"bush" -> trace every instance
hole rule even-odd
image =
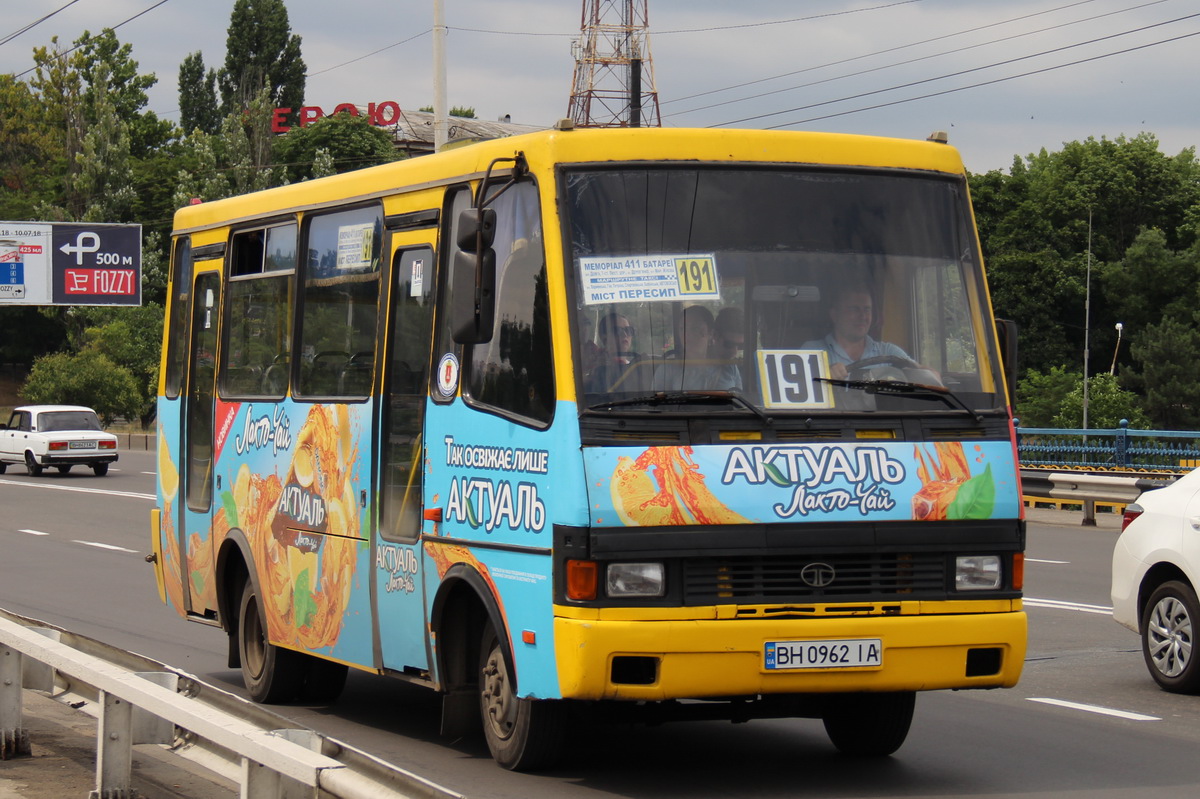
[[[140,410],[141,399],[136,380],[128,369],[117,365],[106,356],[93,350],[86,350],[77,354],[55,353],[37,359],[20,393],[24,400],[33,404],[70,404],[88,406],[96,411],[105,426],[109,426],[118,417],[134,418]]]

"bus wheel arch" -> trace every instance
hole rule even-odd
[[[248,565],[253,562],[250,546],[242,530],[235,528],[229,530],[217,554],[216,562],[218,615],[222,628],[229,637],[227,668],[240,668],[241,664],[237,638],[238,632],[238,617],[243,588],[247,580],[255,580]]]
[[[485,579],[475,570],[463,564],[455,564],[446,572],[431,607],[430,629],[436,636],[437,681],[442,691],[451,691],[466,684],[475,685],[474,668],[478,659],[478,651],[484,626],[490,621],[497,630],[506,631],[507,627],[499,605]],[[507,655],[510,671],[513,667],[510,651]]]

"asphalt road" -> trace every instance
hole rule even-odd
[[[572,730],[572,754],[561,768],[542,775],[509,774],[493,765],[481,740],[444,741],[438,735],[440,703],[430,691],[363,674],[352,674],[344,699],[332,707],[291,705],[276,710],[471,797],[737,797],[1058,797],[1064,795],[1117,797],[1193,797],[1200,794],[1200,767],[1191,759],[1200,741],[1200,699],[1160,692],[1145,672],[1136,636],[1112,622],[1108,609],[1109,559],[1119,520],[1101,517],[1099,528],[1081,528],[1079,512],[1031,511],[1026,579],[1031,642],[1022,682],[1010,691],[922,693],[909,740],[894,757],[876,762],[851,760],[835,753],[818,721],[697,722],[656,727],[595,724]],[[0,608],[45,620],[171,664],[231,690],[241,691],[240,676],[224,666],[224,637],[218,630],[184,622],[158,602],[150,566],[142,561],[148,549],[154,466],[152,452],[126,454],[107,477],[47,474],[35,479],[11,470],[0,481]]]

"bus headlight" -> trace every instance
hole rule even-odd
[[[664,569],[661,563],[647,562],[649,563],[613,563],[608,565],[606,571],[606,593],[608,597],[652,597],[663,596],[665,589]]]
[[[955,588],[960,591],[981,590],[995,590],[1001,586],[1001,566],[1000,557],[996,555],[976,555],[956,557]]]

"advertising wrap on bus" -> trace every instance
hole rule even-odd
[[[785,521],[883,521],[1010,518],[1018,513],[1020,499],[1011,446],[1005,442],[965,444],[957,442],[916,444],[891,442],[866,444],[799,444],[585,449],[584,458],[591,499],[592,523],[601,526],[632,526],[771,523]]]

